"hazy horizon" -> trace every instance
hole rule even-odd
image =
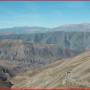
[[[71,24],[64,24],[56,26],[49,27],[41,26],[17,26],[5,27],[0,27],[0,29],[8,29],[11,28],[9,29],[14,28],[44,28],[51,29],[64,26],[77,25],[85,25],[90,24],[90,23],[77,23],[73,24],[69,23]]]

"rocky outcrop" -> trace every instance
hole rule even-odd
[[[6,73],[7,69],[6,71],[3,67],[0,67],[0,88],[10,88],[14,85],[10,82],[12,81],[9,81],[9,79]],[[9,73],[8,74],[9,76]]]

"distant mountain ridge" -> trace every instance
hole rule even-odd
[[[89,23],[86,23],[82,24],[72,24],[64,25],[57,27],[53,28],[41,27],[36,26],[34,27],[35,26],[31,27],[28,26],[24,27],[16,27],[8,28],[4,28],[0,29],[0,33],[9,33],[7,32],[12,33],[19,34],[23,34],[27,33],[25,34],[32,33],[40,33],[47,32],[60,31],[86,31],[90,32],[90,24]]]
[[[11,33],[9,32],[13,33],[18,34],[23,34],[34,33],[38,33],[45,32],[49,30],[49,28],[39,27],[13,27],[11,28],[4,28],[0,29],[0,33],[9,33],[7,32]]]

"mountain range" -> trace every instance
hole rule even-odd
[[[66,32],[71,31],[69,32],[74,31],[84,31],[82,32],[86,31],[90,32],[90,23],[84,23],[80,24],[71,24],[63,25],[56,27],[50,28],[44,27],[32,26],[34,27],[26,26],[17,27],[7,28],[0,28],[0,33],[7,33],[18,34],[22,34],[35,33],[40,33],[47,32],[60,31],[68,31]]]
[[[16,27],[12,28],[0,29],[0,66],[6,69],[7,69],[7,71],[11,77],[17,76],[18,74],[23,73],[29,70],[37,71],[42,69],[46,66],[52,63],[59,62],[63,62],[62,59],[65,59],[68,63],[72,60],[67,58],[73,58],[82,53],[85,52],[89,51],[90,47],[90,24],[73,24],[71,25],[64,25],[59,27],[53,28],[35,27]]]

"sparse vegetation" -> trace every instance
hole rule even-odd
[[[90,59],[89,55],[90,57],[90,52],[88,51],[84,53],[73,58],[69,58],[69,60],[66,59],[65,61],[63,58],[62,62],[63,60],[62,64],[60,61],[57,61],[54,65],[54,63],[41,71],[42,72],[37,73],[31,77],[28,74],[29,71],[26,72],[22,78],[25,76],[26,76],[20,84],[20,82],[16,82],[15,86],[13,87],[31,87],[36,88],[34,87],[49,88],[53,88],[68,87],[72,88],[73,87],[83,88],[90,87],[90,83],[88,81],[89,78],[86,78],[85,75],[88,77],[87,74],[88,72],[84,74],[82,74],[83,70],[89,70],[90,66],[89,64],[90,62],[89,58]],[[67,79],[65,73],[70,71],[71,75],[68,77],[67,75]],[[18,76],[16,76],[13,80],[17,79]],[[84,56],[87,59],[83,60]],[[86,79],[84,79],[85,76]],[[23,82],[23,86],[22,84]],[[90,73],[89,74],[90,76]],[[18,79],[19,81],[19,78]]]

